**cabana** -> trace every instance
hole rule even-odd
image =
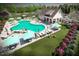
[[[58,29],[62,26],[60,24],[56,23],[52,24],[51,23],[51,28],[54,29]]]

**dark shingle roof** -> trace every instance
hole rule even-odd
[[[45,16],[52,17],[54,17],[57,12],[59,9],[57,8],[53,9],[52,9],[47,12],[46,12]]]

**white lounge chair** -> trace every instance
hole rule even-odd
[[[39,37],[41,36],[37,33],[36,32],[37,37]]]

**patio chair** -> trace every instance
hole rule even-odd
[[[0,46],[0,53],[4,52],[3,51],[3,47]]]
[[[37,34],[37,37],[41,37],[40,36],[37,32],[36,36]]]
[[[41,38],[43,34],[41,33],[39,33],[39,34]]]
[[[25,43],[31,42],[29,41],[32,41],[32,38],[28,39],[27,40],[26,38]]]
[[[12,50],[16,48],[17,44],[18,43],[11,45],[10,45],[7,47],[11,50]]]
[[[20,38],[20,43],[22,46],[25,42],[23,38]]]

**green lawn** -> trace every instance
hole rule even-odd
[[[48,37],[46,37],[36,42],[24,47],[25,48],[22,48],[16,51],[11,55],[27,56],[51,56],[53,51],[54,51],[54,50],[59,44],[67,33],[69,29],[65,28],[67,27],[62,26],[62,30]],[[57,37],[55,38],[51,37],[54,35]]]

